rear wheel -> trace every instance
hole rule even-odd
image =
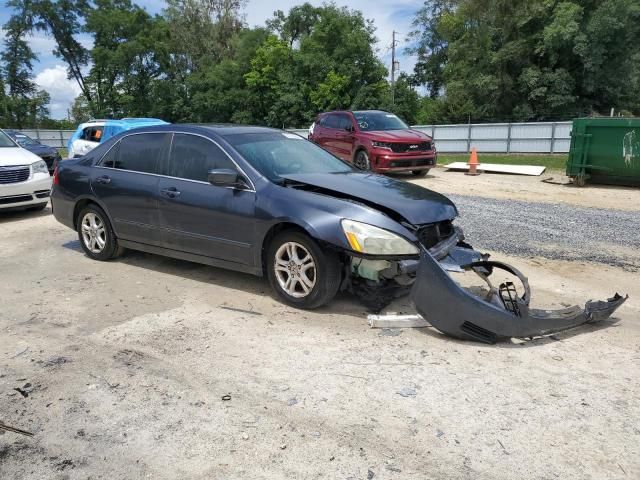
[[[422,170],[413,170],[412,173],[414,176],[421,177],[425,177],[428,173],[431,170],[429,169],[424,169]]]
[[[90,258],[101,261],[105,261],[119,256],[122,252],[123,248],[119,246],[107,216],[101,208],[92,204],[84,208],[79,214],[77,224],[77,229],[80,242],[84,251]]]
[[[267,273],[270,284],[279,297],[286,303],[298,308],[307,309],[314,309],[331,301],[337,293],[341,279],[341,267],[338,255],[334,252],[322,249],[313,239],[302,233],[295,231],[285,231],[276,236],[270,243],[267,253]]]
[[[360,170],[367,171],[371,169],[368,153],[364,150],[359,150],[356,154],[354,161],[354,166],[360,169]]]

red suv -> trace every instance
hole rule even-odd
[[[371,170],[382,173],[387,172],[411,171],[414,175],[423,176],[437,163],[437,154],[432,138],[421,132],[411,129],[395,115],[384,111],[368,110],[370,111],[334,111],[320,114],[310,129],[309,139],[339,157],[352,163],[357,167],[364,170]]]

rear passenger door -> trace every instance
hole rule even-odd
[[[106,153],[98,166],[92,169],[91,178],[91,188],[106,210],[117,236],[123,239],[147,244],[161,245],[158,214],[158,169],[167,154],[171,137],[171,133],[143,133],[141,134],[131,134],[123,138]]]
[[[255,190],[215,186],[208,182],[208,171],[214,169],[232,169],[242,173],[220,146],[208,138],[199,135],[184,133],[174,133],[169,159],[162,171],[164,176],[159,182],[159,212],[166,248],[214,258],[236,264],[249,265],[253,264],[253,256],[252,252],[254,231]]]

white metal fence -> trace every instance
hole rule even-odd
[[[468,152],[474,146],[479,152],[492,153],[568,153],[570,144],[570,137],[572,122],[506,123],[482,124],[436,125],[420,125],[412,127],[429,135],[434,138],[438,151],[445,153],[455,153]],[[29,129],[22,131],[29,136],[38,140],[42,143],[59,148],[65,148],[74,130],[39,130]],[[308,129],[289,129],[307,138]]]

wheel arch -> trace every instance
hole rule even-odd
[[[80,213],[87,205],[93,204],[101,208],[105,213],[110,224],[113,230],[113,223],[109,215],[107,210],[103,204],[95,198],[91,197],[83,197],[76,201],[73,212],[73,226],[77,231],[77,224]],[[114,231],[115,234],[115,228]]]

